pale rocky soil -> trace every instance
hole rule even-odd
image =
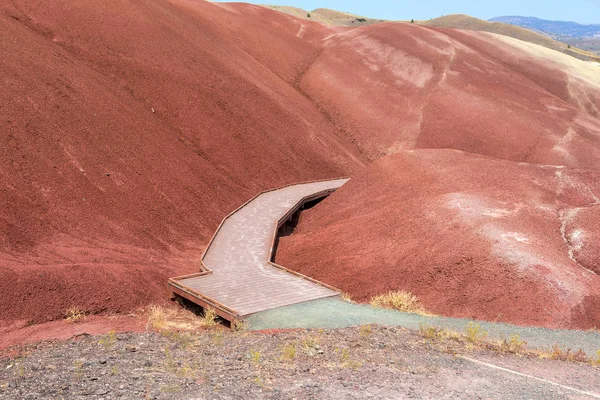
[[[509,37],[491,33],[485,33],[497,39],[524,51],[532,56],[541,57],[545,59],[553,64],[562,68],[569,74],[570,80],[577,79],[583,80],[590,85],[600,85],[600,77],[594,67],[593,62],[585,62],[568,55],[540,46]]]
[[[0,399],[285,399],[343,399],[456,398],[505,399],[594,398],[593,393],[588,395],[534,379],[483,366],[460,357],[466,356],[586,391],[600,393],[600,368],[587,364],[549,361],[479,350],[471,350],[453,342],[426,341],[418,334],[399,328],[365,327],[334,330],[305,330],[258,333],[219,331],[213,330],[191,335],[172,333],[112,334],[101,336],[82,336],[61,342],[46,342],[20,349],[20,357],[0,359]]]

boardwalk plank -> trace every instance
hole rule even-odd
[[[345,183],[347,179],[337,179],[289,186],[261,194],[228,217],[220,227],[203,258],[204,263],[214,274],[178,280],[178,283],[235,310],[240,318],[262,311],[307,301],[339,295],[339,293],[316,283],[274,267],[268,262],[276,223],[305,197],[328,190],[335,190]]]

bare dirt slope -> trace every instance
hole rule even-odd
[[[222,217],[259,190],[298,181],[347,175],[364,164],[354,146],[292,85],[296,76],[320,48],[297,35],[301,25],[278,13],[250,5],[217,5],[201,1],[146,2],[115,0],[101,3],[73,2],[14,1],[0,5],[2,84],[0,88],[0,182],[0,320],[40,321],[60,317],[68,307],[75,306],[92,312],[124,310],[164,298],[166,277],[196,272],[201,250]],[[318,35],[322,25],[312,24],[312,28]]]
[[[361,301],[390,290],[407,290],[417,295],[431,312],[443,315],[555,327],[594,328],[600,325],[600,270],[597,220],[600,216],[600,172],[502,161],[453,150],[419,150],[401,152],[379,160],[336,192],[320,206],[303,213],[301,222],[293,235],[282,239],[277,258],[278,262],[338,287]]]
[[[592,65],[555,52],[561,63],[515,48],[515,43],[504,43],[504,37],[475,32],[423,27],[411,24],[387,23],[358,28],[333,35],[327,39],[322,53],[304,75],[300,87],[326,109],[334,121],[373,159],[400,149],[419,147],[448,147],[510,160],[552,164],[566,164],[583,167],[597,167],[600,125],[597,119],[600,96],[600,79],[597,74],[592,78],[584,68],[594,69]],[[577,65],[577,70],[564,65],[572,62]],[[546,48],[530,45],[543,52]]]

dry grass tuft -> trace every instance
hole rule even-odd
[[[597,357],[590,357],[581,349],[574,350],[567,348],[563,348],[556,344],[551,348],[547,349],[539,348],[528,349],[526,340],[522,340],[518,334],[511,335],[509,339],[495,340],[489,340],[487,332],[480,327],[477,323],[470,322],[463,333],[451,331],[429,325],[421,324],[419,326],[420,335],[426,340],[433,344],[437,345],[443,352],[462,350],[487,350],[502,353],[508,353],[520,356],[534,357],[549,360],[554,360],[577,363],[587,363],[593,365],[600,365],[600,350],[597,350]]]
[[[204,311],[202,322],[203,321],[204,326],[208,327],[212,327],[217,325],[218,323],[218,317],[214,309],[210,308],[209,308]]]
[[[571,350],[570,348],[564,349],[559,346],[555,344],[550,350],[543,351],[538,351],[538,357],[542,359],[546,359],[563,361],[574,362],[588,362],[592,364],[594,360],[587,356],[587,355],[583,350],[579,349],[575,351]]]
[[[442,328],[434,327],[436,326],[431,326],[420,323],[419,326],[419,330],[422,337],[429,340],[435,340],[433,339],[443,338],[443,336],[445,332]]]
[[[511,353],[516,354],[522,354],[525,350],[527,346],[527,342],[521,339],[518,334],[514,334],[508,339],[504,339],[499,342],[498,347],[501,352]]]
[[[74,323],[82,322],[86,317],[86,316],[85,312],[75,307],[70,307],[65,313],[65,320],[69,323],[73,324]]]
[[[206,328],[215,327],[218,323],[218,317],[214,310],[210,309],[206,309],[202,318],[189,311],[181,309],[168,308],[159,306],[152,306],[147,310],[148,318],[146,330],[167,331],[194,331]]]
[[[351,303],[355,303],[352,299],[351,295],[345,292],[344,291],[341,295],[341,299],[347,302]]]
[[[486,339],[488,335],[487,331],[483,330],[479,324],[473,322],[469,322],[465,330],[467,339],[470,343],[475,344],[482,342]]]
[[[369,303],[374,307],[392,309],[404,312],[413,313],[423,315],[430,315],[422,305],[416,296],[409,292],[403,291],[390,291],[389,293],[373,297]]]
[[[286,343],[282,348],[282,351],[281,360],[286,361],[293,361],[296,357],[297,354],[296,343],[294,342],[290,343]]]

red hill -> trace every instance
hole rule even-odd
[[[359,301],[367,301],[374,295],[400,289],[415,293],[430,311],[437,314],[523,324],[589,329],[598,326],[600,319],[600,275],[598,232],[597,222],[600,217],[600,172],[502,161],[453,150],[420,150],[403,152],[379,160],[336,192],[320,206],[305,212],[294,234],[282,239],[278,254],[278,261],[308,275],[332,284],[352,295]]]

